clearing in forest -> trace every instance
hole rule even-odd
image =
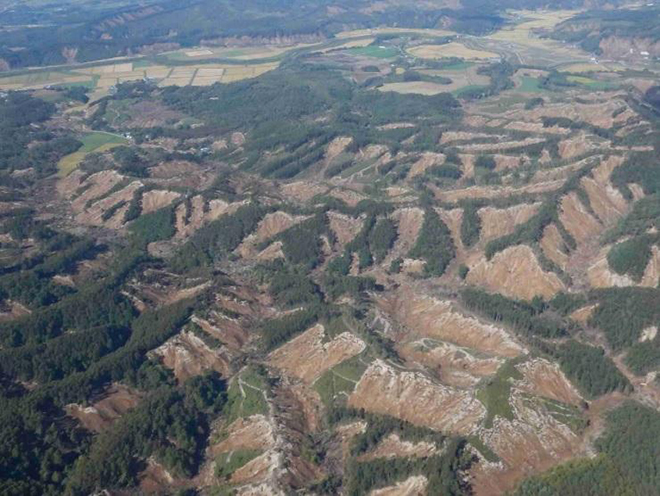
[[[60,177],[65,177],[75,170],[85,157],[88,154],[92,152],[104,152],[122,144],[126,144],[127,140],[121,136],[103,132],[92,132],[83,136],[80,140],[83,144],[79,150],[62,158],[58,163],[58,173]]]

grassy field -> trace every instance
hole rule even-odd
[[[569,45],[547,38],[542,38],[536,30],[549,30],[561,22],[579,13],[579,11],[567,10],[560,11],[513,11],[509,13],[509,24],[502,29],[486,37],[475,40],[475,43],[487,49],[491,48],[506,52],[519,63],[545,66],[549,67],[568,62],[588,62],[589,54]]]
[[[516,361],[509,361],[500,367],[494,377],[486,380],[484,387],[477,392],[477,398],[483,403],[487,410],[487,416],[484,424],[486,428],[492,428],[494,417],[499,416],[509,420],[513,420],[514,414],[509,402],[512,380],[517,380],[522,379],[522,375],[515,367]]]
[[[484,89],[488,87],[484,85],[468,85],[463,87],[452,92],[453,95],[459,97],[466,93],[470,91],[482,89]]]
[[[336,44],[332,43],[327,46],[312,51],[311,53],[325,53],[332,50],[342,49],[359,48],[366,47],[370,45],[374,42],[375,38],[371,37],[366,37],[343,42],[345,43]]]
[[[261,454],[261,452],[257,450],[236,450],[230,452],[222,453],[216,457],[215,471],[217,476],[221,478],[228,478],[237,470]]]
[[[408,49],[408,53],[416,57],[431,59],[436,59],[452,57],[456,57],[466,59],[486,59],[499,57],[497,53],[481,50],[477,50],[469,48],[462,44],[457,42],[453,42],[448,44],[438,45],[421,45]]]
[[[263,377],[255,371],[251,369],[246,369],[232,382],[227,392],[227,403],[225,408],[227,421],[228,424],[237,419],[243,417],[248,417],[255,414],[263,414],[268,412],[268,406],[263,392],[266,388],[266,383]]]
[[[95,79],[90,75],[82,74],[70,71],[42,71],[44,72],[25,73],[18,75],[11,75],[11,73],[5,76],[0,77],[0,90],[10,90],[33,89],[43,88],[47,86],[93,85]]]
[[[66,156],[61,159],[58,164],[58,173],[60,177],[65,177],[75,170],[84,159],[86,155],[92,152],[101,152],[109,150],[117,146],[128,143],[123,137],[107,133],[97,132],[87,134],[79,139],[84,145],[76,152]]]
[[[0,78],[0,90],[21,90],[63,86],[85,86],[92,91],[91,96],[93,100],[107,95],[110,88],[119,83],[142,80],[147,77],[154,79],[162,86],[184,86],[188,85],[201,86],[217,83],[229,83],[259,76],[278,67],[279,62],[251,63],[247,55],[244,63],[198,63],[178,65],[173,61],[172,65],[156,64],[144,59],[132,62],[109,63],[75,69],[54,71],[44,70],[29,71],[14,75],[10,73]]]
[[[577,63],[563,66],[558,69],[561,72],[579,73],[600,72],[619,72],[625,70],[622,66],[615,64],[608,63],[607,65],[603,64],[589,63]]]
[[[398,82],[385,84],[378,89],[384,92],[390,91],[403,94],[410,94],[435,95],[440,93],[444,93],[452,91],[452,85],[442,85],[434,82],[414,81],[409,82]]]
[[[544,46],[550,41],[538,37],[534,35],[534,30],[543,29],[550,29],[565,20],[576,15],[580,11],[566,10],[559,10],[555,11],[515,11],[511,12],[513,20],[512,25],[507,26],[488,37],[491,39],[531,45]]]
[[[464,61],[460,61],[462,62],[458,62],[444,66],[441,70],[444,71],[461,71],[466,70],[476,65],[472,62]]]
[[[378,89],[381,91],[391,91],[404,94],[408,94],[413,93],[425,95],[433,95],[441,93],[452,93],[456,94],[466,89],[485,86],[489,85],[489,77],[476,73],[480,65],[470,62],[460,62],[440,69],[415,69],[421,74],[427,76],[447,78],[451,79],[451,83],[447,84],[442,84],[438,82],[426,81],[393,82],[385,84]]]
[[[341,395],[348,396],[354,389],[367,367],[360,359],[360,354],[341,363],[321,376],[314,384],[314,388],[319,394],[323,403],[327,406],[332,404],[335,397]]]
[[[516,89],[521,92],[530,93],[543,92],[545,90],[539,86],[539,79],[534,77],[526,76],[522,76],[520,79],[520,85]]]
[[[392,58],[396,57],[399,53],[397,49],[392,47],[385,47],[370,45],[371,46],[358,47],[354,47],[349,49],[350,53],[354,55],[359,55],[377,58]]]
[[[600,91],[614,89],[618,86],[613,83],[605,81],[601,81],[593,79],[588,77],[582,76],[566,76],[568,81],[582,85],[594,90]]]

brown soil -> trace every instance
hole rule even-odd
[[[223,314],[216,312],[212,312],[207,321],[194,315],[190,320],[200,327],[200,328],[211,336],[219,340],[230,349],[237,350],[241,348],[247,341],[249,336],[248,332],[244,329],[236,319],[228,317]]]
[[[618,156],[612,156],[593,171],[593,177],[586,177],[581,180],[581,184],[584,188],[589,198],[589,203],[601,222],[607,225],[612,224],[624,214],[627,209],[627,203],[619,191],[611,185],[609,179],[612,172],[616,167],[622,163],[623,158]]]
[[[540,242],[540,246],[546,256],[560,268],[565,269],[568,262],[569,257],[567,254],[568,250],[558,229],[554,223],[549,225],[545,228]]]
[[[239,132],[233,132],[230,138],[230,142],[235,146],[241,146],[245,143],[246,139],[245,135],[243,133]]]
[[[120,228],[123,224],[123,214],[132,200],[136,192],[144,186],[140,181],[133,181],[126,187],[102,199],[97,201],[76,216],[77,221],[84,224],[100,226],[102,225],[113,228]],[[107,220],[102,219],[105,213],[120,202],[126,202],[125,207],[119,209],[116,214]],[[75,201],[74,207],[78,200]]]
[[[234,485],[257,484],[266,482],[271,476],[273,469],[279,465],[279,459],[281,455],[278,452],[270,450],[255,458],[235,471],[230,478],[230,483]],[[240,493],[243,494],[256,494],[254,493]]]
[[[371,491],[370,496],[422,496],[426,494],[426,488],[428,484],[428,480],[423,476],[412,476],[404,481],[400,482],[395,485]]]
[[[475,186],[462,189],[450,190],[440,190],[434,187],[429,187],[434,192],[437,199],[441,201],[454,202],[464,199],[473,198],[494,198],[525,194],[530,194],[541,193],[558,189],[563,184],[563,180],[557,180],[532,184],[516,188],[507,186],[503,187]]]
[[[607,258],[607,252],[611,249],[611,245],[602,249],[596,261],[587,270],[587,277],[591,286],[595,288],[637,286],[646,287],[657,287],[660,282],[660,251],[657,246],[652,246],[652,254],[640,281],[636,281],[629,276],[624,274],[618,274],[611,270]]]
[[[284,197],[302,202],[306,202],[310,200],[315,196],[327,193],[328,187],[325,186],[303,181],[300,181],[281,185],[282,194]]]
[[[344,202],[351,207],[355,207],[358,203],[366,198],[365,196],[355,191],[346,189],[339,189],[335,188],[330,192],[330,196],[334,197]]]
[[[486,207],[479,210],[479,214],[482,224],[480,241],[485,242],[512,233],[517,225],[526,221],[536,213],[540,205],[538,202],[534,204],[522,204],[504,209],[498,209],[491,207]]]
[[[418,293],[411,287],[403,286],[396,292],[377,302],[378,306],[416,336],[437,339],[500,357],[514,357],[524,352],[524,348],[515,341],[504,329],[483,323],[475,318],[466,316],[460,313],[451,302],[437,299]]]
[[[520,167],[529,163],[529,159],[525,156],[520,156],[500,155],[498,154],[493,156],[496,163],[496,171],[500,172],[501,171],[509,169],[514,169]]]
[[[183,115],[166,107],[157,101],[153,100],[143,100],[132,103],[129,113],[129,120],[121,123],[128,128],[151,128],[164,125],[168,120],[177,119],[181,119]]]
[[[585,103],[574,102],[566,103],[548,104],[531,110],[515,109],[505,113],[505,117],[514,121],[533,122],[540,122],[543,117],[563,117],[578,121],[584,121],[596,126],[609,129],[615,124],[624,123],[635,114],[625,103],[622,99],[610,94],[606,98],[596,97],[593,102]],[[619,110],[618,116],[612,116]],[[619,112],[621,108],[625,108],[623,112]]]
[[[445,144],[454,141],[469,141],[474,139],[485,138],[502,138],[502,135],[496,135],[485,133],[474,132],[460,131],[444,131],[442,135],[440,142],[441,144]]]
[[[274,446],[275,440],[272,423],[263,415],[253,415],[247,418],[240,418],[234,421],[227,429],[227,435],[221,443],[216,444],[211,447],[211,454],[214,456],[218,454],[241,449],[250,450],[261,450],[266,451]]]
[[[597,305],[589,305],[578,309],[571,313],[569,317],[579,323],[585,325],[588,321],[593,313]]]
[[[65,409],[69,415],[75,418],[87,429],[95,432],[99,432],[109,427],[116,420],[139,403],[141,397],[139,393],[126,386],[117,383],[110,386],[99,399],[87,407],[75,404],[68,404]]]
[[[3,303],[3,308],[0,314],[0,321],[10,321],[30,314],[32,312],[26,307],[18,302],[10,300],[5,300]]]
[[[411,166],[409,173],[407,177],[409,179],[413,178],[418,175],[422,174],[429,168],[436,165],[440,165],[444,163],[445,159],[445,155],[438,153],[427,152],[422,154],[420,158]]]
[[[141,493],[146,494],[161,494],[171,488],[175,481],[174,477],[159,463],[154,458],[149,458],[147,461],[147,467],[139,475],[139,488]]]
[[[350,137],[338,137],[331,141],[328,145],[325,156],[326,161],[328,162],[339,155],[344,152],[347,147],[352,143],[353,139]]]
[[[462,239],[460,233],[463,215],[463,209],[458,208],[447,210],[436,208],[436,211],[441,219],[445,222],[450,231],[452,239],[459,253],[462,253],[463,249]]]
[[[72,209],[76,212],[83,212],[88,201],[91,201],[104,195],[124,179],[121,175],[114,171],[103,171],[92,175],[83,181],[84,173],[81,171],[75,171],[58,183],[58,190],[62,196],[68,199],[72,199]],[[78,189],[83,186],[86,188],[81,194],[73,199]]]
[[[424,211],[419,208],[405,208],[396,210],[392,213],[391,218],[397,223],[397,238],[389,255],[384,262],[389,263],[392,259],[405,256],[412,248],[416,241],[424,219]]]
[[[276,241],[267,247],[257,254],[256,254],[255,258],[260,261],[271,261],[279,258],[284,260],[285,255],[282,249],[283,243],[280,241]]]
[[[199,172],[199,167],[187,161],[170,161],[158,165],[149,169],[149,173],[150,177],[160,179],[170,179],[185,175],[195,174]]]
[[[416,425],[425,426],[438,431],[465,434],[473,431],[486,414],[485,408],[470,392],[449,387],[432,381],[421,373],[398,370],[378,358],[371,364],[358,383],[354,391],[349,397],[348,405],[355,408],[363,408],[368,411],[403,419]]]
[[[161,357],[163,365],[172,370],[179,381],[184,381],[191,377],[199,375],[209,370],[214,370],[227,378],[231,373],[231,357],[226,349],[212,350],[202,340],[193,333],[184,331],[170,339],[151,353]]]
[[[475,173],[475,169],[476,155],[466,154],[459,154],[459,157],[462,163],[462,171],[465,178],[473,178]]]
[[[305,432],[317,432],[324,427],[324,409],[322,401],[319,394],[313,389],[302,383],[297,382],[289,385],[289,391],[292,397],[294,406],[296,410],[302,413]]]
[[[307,216],[293,216],[285,212],[278,211],[268,214],[261,220],[254,233],[245,238],[238,249],[238,253],[245,258],[253,258],[257,256],[257,245],[271,238],[308,218]]]
[[[366,346],[364,342],[347,331],[324,343],[325,333],[323,326],[318,324],[292,340],[270,354],[269,363],[289,375],[300,379],[307,383],[311,384],[326,371],[345,360],[362,352]]]
[[[397,434],[391,434],[384,439],[371,451],[359,457],[359,461],[367,461],[380,458],[387,458],[408,457],[425,458],[434,455],[437,451],[436,446],[432,443],[422,441],[417,443],[401,440]]]
[[[169,205],[180,197],[179,193],[173,191],[157,190],[152,190],[144,193],[141,200],[142,208],[142,214],[147,214],[165,207]]]
[[[583,154],[593,149],[594,145],[587,139],[585,135],[579,134],[580,135],[562,140],[559,144],[559,154],[562,159],[569,159]]]
[[[516,384],[523,391],[534,395],[551,399],[564,403],[579,406],[583,400],[580,394],[559,369],[557,365],[542,359],[528,360],[516,367],[522,374],[524,378]]]
[[[536,296],[541,296],[548,299],[566,288],[557,275],[551,272],[545,272],[541,267],[534,253],[530,247],[525,245],[517,245],[498,253],[489,261],[483,258],[471,267],[466,279],[468,283],[478,285],[513,298],[530,300]]]
[[[222,200],[217,199],[211,200],[207,205],[202,195],[197,195],[191,199],[190,212],[188,212],[188,206],[184,203],[180,204],[175,211],[175,223],[177,231],[176,237],[184,238],[189,236],[206,223],[217,219],[221,216],[234,213],[239,208],[245,204],[245,202],[228,203]]]
[[[451,386],[460,387],[469,387],[474,386],[484,377],[493,375],[502,363],[503,359],[495,357],[480,357],[472,350],[454,345],[450,343],[431,340],[423,338],[419,340],[407,342],[397,347],[397,351],[409,366],[415,366],[421,369],[425,368],[435,372],[442,382]]]
[[[544,133],[561,134],[567,134],[571,131],[567,129],[555,126],[549,127],[544,127],[542,122],[522,122],[518,121],[516,122],[511,122],[505,126],[506,129],[523,131],[528,132]]]
[[[602,226],[599,221],[590,214],[587,209],[582,203],[575,192],[572,192],[562,198],[559,219],[568,231],[578,243],[583,243],[598,235],[602,231]]]
[[[493,428],[482,433],[482,438],[486,444],[492,448],[502,461],[502,465],[486,463],[480,463],[472,473],[475,495],[489,496],[504,493],[513,489],[522,478],[541,472],[565,460],[584,454],[582,441],[569,427],[560,423],[552,417],[527,406],[523,396],[519,392],[513,391],[510,402],[517,418],[513,422],[496,416]]]
[[[465,153],[492,153],[531,145],[539,143],[543,141],[543,138],[528,138],[518,141],[513,141],[493,143],[485,143],[477,144],[459,145],[457,148]]]
[[[327,212],[330,227],[335,235],[340,246],[342,247],[347,243],[354,239],[363,227],[364,219],[351,217],[347,215],[332,211]]]

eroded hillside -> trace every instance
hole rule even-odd
[[[12,461],[6,493],[74,494],[109,493],[406,495],[411,494],[555,494],[608,474],[596,494],[644,494],[657,485],[657,447],[645,439],[660,432],[660,289],[660,168],[660,133],[647,88],[655,76],[633,70],[592,76],[603,85],[571,81],[555,69],[521,66],[476,51],[486,48],[465,42],[463,56],[409,56],[455,49],[458,42],[393,31],[360,46],[339,45],[308,52],[253,80],[205,86],[161,87],[148,81],[120,84],[115,92],[82,108],[57,89],[1,97],[1,116],[27,107],[26,116],[4,123],[4,136],[20,138],[22,147],[8,147],[2,186],[0,370],[2,380],[4,457]],[[49,454],[35,460],[32,450]]]

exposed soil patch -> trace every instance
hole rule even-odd
[[[142,208],[142,214],[147,214],[165,207],[169,205],[180,197],[179,193],[173,191],[159,190],[152,190],[144,193],[141,200]]]
[[[429,187],[433,191],[437,199],[441,201],[454,202],[464,199],[475,198],[493,198],[504,197],[523,194],[529,194],[542,193],[555,190],[559,188],[563,183],[563,179],[531,184],[524,186],[515,188],[506,186],[502,187],[474,186],[466,188],[453,190],[440,190],[434,187]]]
[[[397,347],[397,351],[401,357],[405,359],[407,364],[422,367],[435,372],[443,383],[457,387],[473,387],[484,377],[493,375],[504,361],[500,358],[496,357],[481,356],[473,350],[457,346],[450,343],[437,341],[426,338],[418,340],[407,342]]]
[[[73,404],[67,405],[65,409],[69,415],[75,418],[87,429],[95,432],[99,432],[109,427],[116,420],[139,403],[141,397],[139,393],[126,386],[117,383],[110,386],[101,397],[89,406],[85,407],[81,405]]]
[[[466,279],[469,283],[482,286],[491,291],[498,292],[513,298],[529,300],[538,295],[548,299],[566,288],[563,283],[555,273],[543,271],[534,253],[530,247],[525,245],[517,245],[498,253],[489,261],[483,258],[472,267]],[[525,284],[520,283],[525,280]]]
[[[586,242],[596,236],[602,230],[602,226],[598,220],[591,215],[587,209],[582,203],[575,192],[572,192],[562,198],[559,217],[561,222],[574,239],[580,243]]]
[[[338,137],[331,141],[328,145],[325,156],[327,162],[331,161],[331,160],[339,155],[344,152],[347,147],[351,144],[353,140],[352,137]]]
[[[246,237],[238,248],[238,253],[245,258],[253,258],[257,256],[258,252],[258,245],[308,218],[307,216],[294,216],[282,211],[277,211],[266,215],[259,223],[255,232]]]
[[[211,447],[211,452],[214,456],[220,453],[234,451],[239,449],[254,450],[268,450],[274,446],[275,440],[272,423],[263,415],[258,414],[245,418],[239,418],[227,427],[227,435],[221,443],[216,444]]]
[[[496,416],[493,428],[482,433],[482,439],[492,448],[502,461],[503,466],[498,464],[482,463],[472,472],[475,494],[484,496],[504,493],[511,490],[523,478],[543,471],[565,460],[584,454],[581,439],[567,426],[559,422],[549,415],[541,413],[535,408],[530,407],[527,401],[519,393],[515,392],[509,398],[516,417],[513,421]]]
[[[214,370],[227,378],[231,373],[231,357],[226,349],[213,350],[201,339],[192,332],[184,331],[171,338],[152,353],[161,358],[163,365],[173,371],[178,380],[183,381],[189,378],[203,373],[208,370]]]
[[[645,287],[657,287],[660,281],[660,251],[657,246],[651,246],[651,256],[641,279],[637,282],[631,277],[625,274],[619,274],[610,269],[607,259],[607,252],[611,249],[611,245],[602,249],[596,261],[587,270],[587,277],[591,286],[595,288],[638,286]]]
[[[424,458],[434,455],[437,451],[436,446],[432,443],[424,441],[414,443],[409,441],[401,440],[398,435],[394,433],[389,435],[384,439],[371,451],[359,457],[360,461],[366,461],[381,458],[411,457]]]
[[[366,346],[364,342],[350,333],[345,332],[324,343],[325,333],[323,326],[319,324],[311,328],[270,354],[269,360],[270,364],[282,370],[287,374],[300,379],[308,383],[312,383],[326,371],[345,360],[362,352]]]
[[[426,494],[426,488],[428,484],[427,478],[423,476],[412,476],[404,481],[392,486],[371,491],[370,496],[420,496]]]
[[[445,155],[439,153],[425,152],[421,156],[411,167],[407,177],[409,179],[424,173],[427,169],[434,166],[443,164],[445,161]]]
[[[501,357],[515,357],[523,352],[524,348],[515,341],[504,329],[483,323],[476,318],[466,316],[459,312],[451,302],[437,299],[417,293],[411,287],[402,287],[400,290],[379,301],[378,305],[397,321],[411,331],[415,336],[433,338]]]
[[[391,214],[391,218],[397,223],[397,238],[391,251],[385,262],[387,263],[397,257],[405,256],[412,248],[416,241],[424,219],[424,211],[419,208],[403,208],[395,211]]]
[[[531,204],[523,204],[504,209],[498,209],[490,207],[486,207],[479,210],[482,225],[480,241],[488,241],[512,233],[515,229],[516,225],[525,222],[536,213],[540,205],[539,203]]]
[[[397,370],[378,358],[368,368],[358,383],[348,402],[349,406],[402,419],[417,425],[424,426],[440,431],[466,434],[472,431],[486,414],[485,408],[470,392],[453,388],[436,383],[420,373]]]
[[[545,228],[540,242],[540,246],[546,256],[560,268],[565,269],[567,265],[569,257],[568,254],[568,248],[563,240],[561,234],[554,223],[549,225]]]
[[[314,183],[304,181],[292,182],[294,183],[283,184],[281,187],[282,193],[285,197],[296,200],[300,202],[307,202],[317,195],[325,194],[329,189],[328,187]]]
[[[364,220],[363,218],[355,218],[338,212],[330,211],[327,213],[330,227],[335,235],[340,246],[343,246],[355,238],[362,228]]]
[[[579,406],[583,400],[577,389],[573,386],[559,369],[557,365],[542,359],[536,359],[527,361],[515,367],[523,374],[523,380],[517,383],[517,387],[524,391],[534,395],[552,399],[564,403]]]

